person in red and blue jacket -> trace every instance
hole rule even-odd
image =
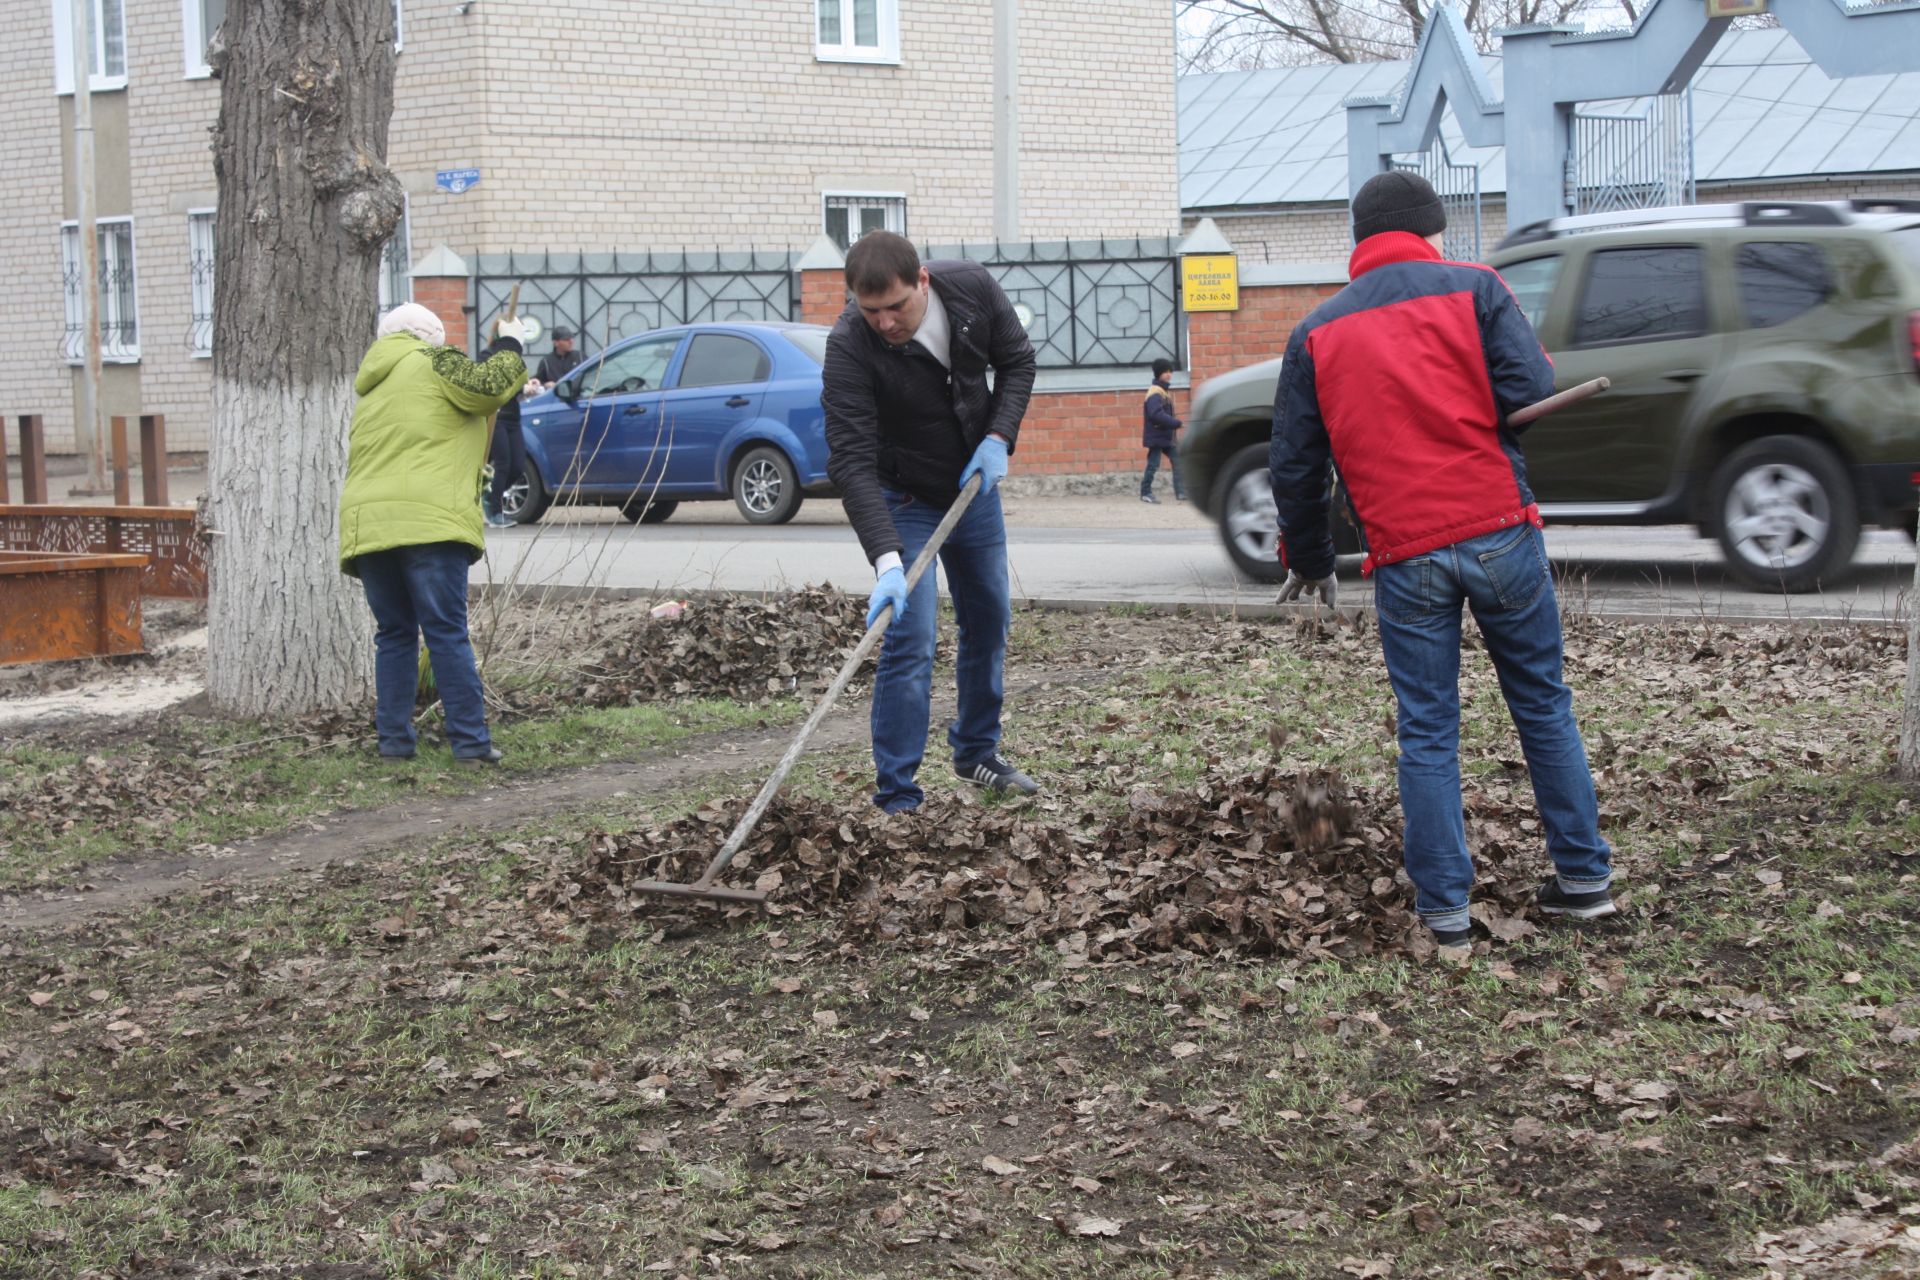
[[[1463,822],[1458,745],[1462,605],[1472,609],[1521,740],[1555,871],[1535,895],[1542,912],[1587,920],[1612,913],[1611,849],[1598,830],[1596,794],[1564,674],[1561,621],[1523,451],[1507,415],[1554,392],[1552,364],[1504,281],[1490,267],[1446,261],[1440,251],[1446,211],[1430,184],[1416,174],[1394,170],[1367,181],[1352,201],[1355,241],[1347,287],[1315,309],[1290,336],[1281,372],[1270,449],[1271,482],[1281,521],[1279,553],[1288,574],[1280,599],[1311,593],[1331,608],[1338,597],[1329,517],[1330,465],[1336,467],[1365,535],[1384,659],[1398,704],[1398,783],[1404,821],[1403,856],[1419,912],[1441,948],[1456,953],[1470,944],[1469,892],[1475,877]]]

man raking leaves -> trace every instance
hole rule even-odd
[[[1393,171],[1368,180],[1352,202],[1355,241],[1348,286],[1310,313],[1289,339],[1276,399],[1270,458],[1273,491],[1281,514],[1280,556],[1289,573],[1280,600],[1312,594],[1331,607],[1337,594],[1329,516],[1329,463],[1336,466],[1366,535],[1382,648],[1398,705],[1398,784],[1404,823],[1403,862],[1416,891],[1416,908],[1443,950],[1462,954],[1470,941],[1469,893],[1475,874],[1464,831],[1458,750],[1462,604],[1472,609],[1521,740],[1556,874],[1540,886],[1535,899],[1544,913],[1589,919],[1613,913],[1611,849],[1598,831],[1596,793],[1565,681],[1561,621],[1518,433],[1522,410],[1553,395],[1553,367],[1512,294],[1492,269],[1442,259],[1445,208],[1424,178]]]

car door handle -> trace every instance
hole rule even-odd
[[[728,399],[724,402],[727,407],[744,407],[750,403],[750,398],[743,396],[735,396]]]
[[[1704,376],[1705,370],[1695,369],[1674,370],[1665,375],[1667,380],[1679,382],[1691,382]]]
[[[625,408],[622,414],[627,416],[638,415],[643,415],[648,411],[646,406],[633,405]]]

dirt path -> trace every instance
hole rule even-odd
[[[126,911],[172,894],[270,880],[298,872],[316,872],[333,863],[377,856],[456,833],[509,830],[548,815],[568,813],[623,795],[642,797],[676,789],[711,776],[739,771],[767,774],[790,744],[799,725],[734,730],[686,739],[632,761],[589,766],[538,776],[521,776],[472,794],[429,797],[379,808],[318,815],[294,830],[250,838],[212,855],[159,855],[99,864],[85,871],[85,888],[0,894],[0,933],[63,927],[99,914]],[[863,702],[837,708],[817,729],[806,750],[808,755],[863,745],[867,740],[868,706]],[[1007,684],[1010,698],[1062,680],[1101,679],[1101,672],[1038,671]],[[934,701],[936,723],[953,712],[951,693]],[[938,758],[929,758],[927,769],[943,768]]]
[[[345,811],[317,816],[294,830],[250,838],[212,855],[163,855],[101,864],[84,872],[88,887],[0,897],[0,932],[58,927],[98,913],[125,911],[173,893],[250,883],[378,855],[463,832],[480,833],[510,829],[547,815],[566,813],[623,795],[643,796],[675,789],[709,776],[741,770],[770,769],[791,742],[793,727],[729,731],[685,740],[632,761],[589,766],[541,776],[522,776],[471,794],[428,797],[375,809]],[[836,711],[816,730],[808,754],[857,745],[866,740],[865,706]]]

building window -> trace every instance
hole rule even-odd
[[[130,363],[140,360],[138,335],[133,226],[131,218],[97,219],[96,238],[98,261],[98,306],[102,359],[107,362]],[[80,364],[86,359],[83,329],[83,272],[77,223],[64,223],[61,236],[66,325],[62,352],[68,364]]]
[[[215,34],[226,16],[229,0],[182,0],[183,16],[185,78],[208,78],[212,73],[206,57]],[[395,22],[394,50],[401,51],[403,30],[403,0],[392,0]],[[125,0],[111,0],[116,6]]]
[[[383,315],[397,306],[411,301],[410,209],[404,206],[402,216],[393,236],[383,245],[378,280],[378,311]]]
[[[907,234],[905,196],[894,194],[855,193],[830,194],[823,196],[823,230],[844,252],[854,240],[874,230],[887,230],[903,235]]]
[[[212,354],[215,254],[215,210],[195,210],[188,213],[188,226],[190,285],[190,322],[188,344],[190,355],[205,359]]]
[[[182,0],[183,14],[185,74],[187,78],[204,78],[212,74],[207,61],[207,51],[226,14],[228,0]]]
[[[89,0],[90,30],[85,36],[91,48],[91,69],[90,88],[96,91],[124,88],[127,82],[124,0]],[[73,50],[70,0],[52,0],[56,93],[67,94],[73,91]]]
[[[894,63],[899,61],[898,0],[816,0],[816,58],[823,60]]]

